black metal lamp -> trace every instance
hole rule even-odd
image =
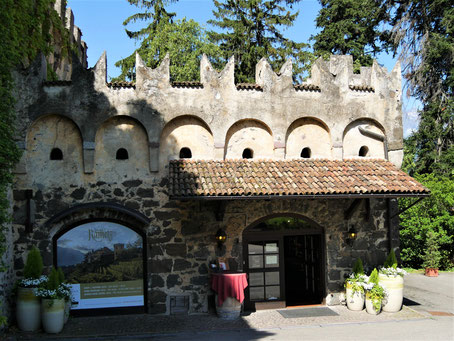
[[[351,246],[352,246],[354,241],[358,238],[357,237],[358,234],[353,225],[351,225],[350,228],[347,233],[347,244]]]
[[[216,233],[215,238],[217,242],[219,247],[221,247],[223,243],[225,243],[227,236],[224,230],[220,228]]]

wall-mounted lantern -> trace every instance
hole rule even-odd
[[[222,229],[220,227],[216,233],[215,238],[218,244],[218,247],[221,247],[224,242],[225,244],[225,242],[227,238],[226,232]]]
[[[358,234],[353,225],[351,225],[350,228],[347,233],[347,244],[351,246],[352,246],[354,241],[358,238],[357,237]]]

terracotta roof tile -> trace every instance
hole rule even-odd
[[[277,196],[294,195],[299,196],[316,195],[340,195],[379,194],[391,196],[420,195],[428,195],[430,191],[388,161],[379,159],[366,159],[332,160],[324,159],[310,160],[304,159],[280,160],[194,160],[183,159],[171,161],[169,167],[169,193],[171,197],[181,198],[234,196],[239,197],[259,197],[263,195]]]
[[[250,90],[263,91],[263,87],[257,84],[247,83],[240,83],[236,85],[237,90]]]
[[[180,81],[178,82],[173,82],[171,83],[172,87],[181,88],[203,88],[203,84],[201,82],[189,81]]]
[[[120,82],[108,82],[107,85],[108,87],[113,88],[135,88],[136,87],[134,82],[130,82],[122,81]]]
[[[349,86],[350,90],[355,91],[375,92],[374,88],[370,86],[364,85],[351,85]]]
[[[321,90],[319,86],[311,84],[298,84],[293,86],[296,91],[311,91],[320,92]]]

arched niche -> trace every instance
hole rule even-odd
[[[359,119],[349,124],[344,131],[343,138],[343,158],[362,158],[366,157],[371,158],[385,158],[384,149],[384,142],[377,138],[372,137],[363,131],[366,131],[386,137],[384,129],[378,122],[370,119]]]
[[[286,305],[320,304],[326,295],[325,276],[326,271],[325,248],[325,240],[323,228],[319,226],[312,221],[301,216],[286,213],[281,215],[275,215],[260,219],[249,226],[243,231],[243,269],[248,275],[248,287],[245,291],[245,306],[251,309],[255,308],[255,304],[264,302],[280,300],[286,301]],[[306,264],[302,268],[301,264]]]
[[[146,232],[151,220],[140,212],[116,203],[108,202],[92,202],[76,205],[59,212],[47,221],[45,225],[52,239],[54,265],[61,267],[74,289],[73,294],[76,299],[77,304],[73,305],[74,313],[79,315],[94,309],[122,308],[126,312],[146,312],[147,296],[147,276],[146,265],[147,243]],[[99,296],[97,300],[84,300],[84,290]]]
[[[272,133],[269,127],[261,121],[248,119],[237,122],[231,126],[227,132],[225,146],[225,159],[243,159],[243,154],[246,149],[250,149],[254,159],[274,158],[274,143]]]
[[[41,117],[32,124],[27,133],[26,142],[26,158],[28,172],[29,176],[33,175],[33,182],[47,186],[60,186],[63,178],[65,182],[72,184],[81,184],[83,180],[82,136],[79,129],[71,119],[60,115],[50,115]]]
[[[295,121],[290,125],[286,135],[286,158],[332,158],[332,150],[330,133],[328,127],[321,121],[314,118],[308,118],[302,118]]]
[[[183,149],[188,152],[184,155],[191,155],[191,159],[214,159],[214,141],[212,133],[207,124],[199,118],[192,116],[179,116],[168,122],[164,127],[161,134],[160,149],[160,161],[162,169],[167,165],[170,160],[179,159],[181,150]]]
[[[124,116],[118,116],[106,120],[99,128],[96,134],[95,141],[95,172],[97,178],[107,182],[111,182],[122,181],[126,178],[136,178],[149,175],[149,156],[148,139],[146,131],[141,123],[132,118]],[[127,153],[128,158],[117,158],[119,149],[125,156]]]

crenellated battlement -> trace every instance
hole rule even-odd
[[[59,80],[70,80],[72,73],[72,63],[68,57],[64,57],[61,50],[64,45],[67,44],[72,47],[72,50],[76,52],[75,55],[83,68],[87,68],[87,51],[88,47],[85,41],[81,40],[82,32],[79,27],[75,25],[75,19],[71,8],[67,7],[67,0],[55,0],[54,7],[55,11],[57,12],[61,19],[63,27],[69,32],[69,42],[54,41],[54,52],[46,57],[48,63],[56,74]]]
[[[361,67],[359,75],[354,73],[352,56],[331,56],[330,60],[326,61],[320,58],[314,63],[311,69],[311,76],[305,83],[294,85],[292,77],[292,61],[288,58],[277,74],[271,67],[268,61],[263,57],[256,65],[256,75],[254,84],[234,84],[234,57],[232,56],[221,72],[215,70],[206,55],[202,56],[200,64],[200,82],[179,82],[171,83],[170,78],[170,59],[167,54],[159,66],[154,69],[147,67],[140,56],[136,53],[136,77],[135,88],[139,91],[148,91],[152,89],[188,88],[201,89],[217,89],[221,91],[232,90],[254,90],[262,92],[272,92],[276,93],[301,91],[324,92],[327,88],[336,87],[342,92],[352,91],[356,93],[361,93],[390,92],[388,91],[400,92],[401,76],[399,61],[390,73],[375,61],[371,67]],[[107,58],[105,52],[100,58],[94,68],[96,82],[100,87],[107,83]],[[128,83],[109,83],[109,87],[118,89],[123,87],[128,88],[133,87]]]

